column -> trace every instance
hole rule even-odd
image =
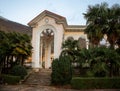
[[[50,68],[51,66],[51,44],[50,42],[48,47],[48,51],[47,64],[47,68]]]
[[[48,43],[46,41],[45,46],[45,68],[49,68],[47,66],[48,54]]]
[[[86,49],[89,49],[89,41],[87,37],[87,35],[85,35],[86,43]]]
[[[42,41],[44,40],[41,40],[41,42],[40,46],[41,44],[40,49],[40,64],[42,69],[42,59],[43,61],[42,56],[43,49],[42,51],[43,47],[43,42]]]
[[[59,51],[58,53],[59,47],[58,43],[59,41],[57,37],[57,32],[54,36],[54,59],[57,58],[59,58],[59,53],[60,55]]]
[[[39,61],[40,55],[39,56],[40,46],[40,36],[38,32],[37,31],[33,31],[33,37],[32,44],[33,48],[32,59],[32,67],[37,70],[37,69],[41,68],[41,64],[39,63],[40,59]]]
[[[46,42],[45,53],[45,68],[50,68],[51,66],[51,43],[50,42]]]
[[[86,44],[86,49],[89,49],[89,41],[87,39]]]

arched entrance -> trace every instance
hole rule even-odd
[[[44,24],[46,25],[40,26],[38,35],[39,35],[38,41],[39,39],[38,43],[39,49],[39,54],[38,52],[39,56],[39,59],[38,57],[39,63],[39,67],[42,68],[50,68],[51,67],[52,59],[57,58],[58,58],[59,54],[58,55],[57,44],[58,46],[57,42],[58,44],[57,33],[55,27],[49,24]],[[36,63],[38,63],[37,61]]]
[[[61,45],[60,46],[61,42],[61,39],[60,41],[61,37],[59,33],[58,35],[59,31],[57,31],[56,27],[52,26],[54,25],[49,24],[45,24],[41,26],[37,26],[39,27],[33,29],[34,31],[33,30],[32,41],[33,50],[32,57],[32,66],[36,71],[40,69],[41,68],[50,68],[51,66],[51,59],[52,59],[55,58],[54,59],[59,57]],[[59,35],[60,37],[57,36]],[[53,55],[54,53],[54,56]]]
[[[51,68],[52,59],[54,58],[54,32],[51,28],[47,28],[43,30],[40,35],[40,42],[41,40],[40,45],[40,61],[43,69],[44,68]]]

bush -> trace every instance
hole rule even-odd
[[[22,80],[27,74],[27,71],[24,67],[20,65],[18,65],[14,66],[11,70],[11,75],[18,76],[20,76]]]
[[[97,47],[95,48],[90,48],[89,50],[83,49],[80,51],[79,57],[80,61],[79,59],[80,69],[80,76],[86,76],[90,77],[88,76],[99,77],[115,77],[120,76],[119,70],[120,68],[120,57],[118,48],[117,50],[115,50],[103,47]],[[87,67],[88,68],[87,70],[83,68]]]
[[[52,72],[51,77],[52,83],[56,84],[61,82],[58,82],[61,80],[59,79],[61,75],[60,76],[59,69],[59,59],[55,59],[54,61],[53,59],[52,66]]]
[[[115,78],[117,77],[111,78],[110,77],[108,78],[103,77],[105,78],[86,78],[74,77],[76,78],[72,78],[71,83],[72,87],[76,89],[97,89],[95,88],[99,89],[103,88],[101,89],[113,89],[120,88],[120,78]]]
[[[5,75],[6,74],[2,75],[3,83],[13,84],[17,84],[20,80],[20,76]]]
[[[72,73],[71,64],[70,60],[68,56],[62,56],[58,59],[55,59],[52,64],[52,72],[51,76],[52,80],[52,84],[58,85],[57,84],[61,85],[70,83],[72,77]]]

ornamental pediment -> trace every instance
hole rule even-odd
[[[32,26],[36,24],[42,19],[47,16],[55,19],[56,23],[61,23],[65,25],[67,25],[66,20],[66,18],[57,14],[51,12],[47,10],[44,11],[37,16],[28,23],[29,26]],[[47,18],[45,21],[46,22],[48,22]]]

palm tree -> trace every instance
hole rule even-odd
[[[71,38],[70,38],[66,40],[65,40],[62,45],[63,52],[62,50],[61,55],[68,55],[73,59],[71,60],[75,60],[76,56],[78,52],[77,51],[79,50],[78,45],[78,41]]]
[[[102,40],[103,36],[103,34],[101,30],[101,27],[100,29],[98,25],[90,24],[89,24],[85,30],[85,34],[86,33],[89,40],[91,44],[93,44],[94,47],[98,45],[99,45],[100,40]]]
[[[80,60],[80,69],[82,72],[84,68],[87,67],[89,68],[87,69],[89,69],[87,73],[89,73],[86,75],[91,76],[111,76],[109,77],[114,76],[119,76],[120,74],[119,72],[120,68],[120,60],[119,62],[120,58],[119,51],[118,49],[117,52],[114,50],[104,47],[94,47],[96,48],[91,48],[87,50],[86,49],[82,49],[80,52],[80,56],[79,54]]]
[[[101,5],[98,4],[94,6],[89,6],[88,9],[87,13],[84,13],[84,17],[86,18],[87,22],[87,28],[85,29],[85,33],[86,33],[91,43],[95,45],[98,45],[100,41],[103,37],[104,33],[105,34],[107,35],[107,39],[110,44],[111,48],[114,48],[114,46],[116,42],[119,38],[120,30],[120,5],[116,4],[114,5],[110,8],[108,8],[108,4],[106,3],[101,3]]]
[[[31,52],[32,46],[31,45],[31,41],[28,35],[25,34],[13,33],[11,34],[10,35],[11,39],[12,38],[11,41],[12,40],[13,47],[12,45],[13,48],[11,49],[13,49],[11,53],[11,55],[12,55],[17,59],[15,61],[22,65],[23,65],[23,64],[26,58],[27,59],[30,55],[31,57]],[[13,38],[11,37],[14,37],[14,40]]]
[[[87,33],[88,38],[93,45],[99,45],[100,40],[102,40],[104,33],[104,28],[106,24],[106,19],[107,15],[108,5],[107,3],[101,3],[101,5],[97,4],[94,6],[88,6],[88,10],[87,13],[84,13],[84,16],[87,21],[87,28],[85,30],[86,35]]]
[[[111,46],[111,48],[114,48],[114,46],[117,40],[119,40],[120,32],[120,5],[116,4],[114,5],[110,8],[108,10],[107,26],[106,31],[107,39],[109,42]]]
[[[6,68],[7,66],[8,68],[8,62],[10,61],[8,61],[11,50],[12,46],[11,48],[11,43],[9,39],[7,34],[4,32],[0,31],[0,42],[1,40],[0,45],[0,57],[1,55],[0,60],[0,65],[1,63],[0,67],[1,65],[1,70],[2,72],[2,67]]]
[[[26,59],[30,56],[31,56],[31,51],[32,47],[31,44],[31,40],[29,36],[24,34],[14,33],[9,33],[1,32],[0,30],[0,42],[1,40],[0,45],[0,56],[1,54],[0,61],[0,67],[1,67],[0,69],[5,68],[10,68],[14,66],[15,64],[19,64],[23,65],[23,63],[25,60]],[[4,71],[6,71],[5,69]]]

